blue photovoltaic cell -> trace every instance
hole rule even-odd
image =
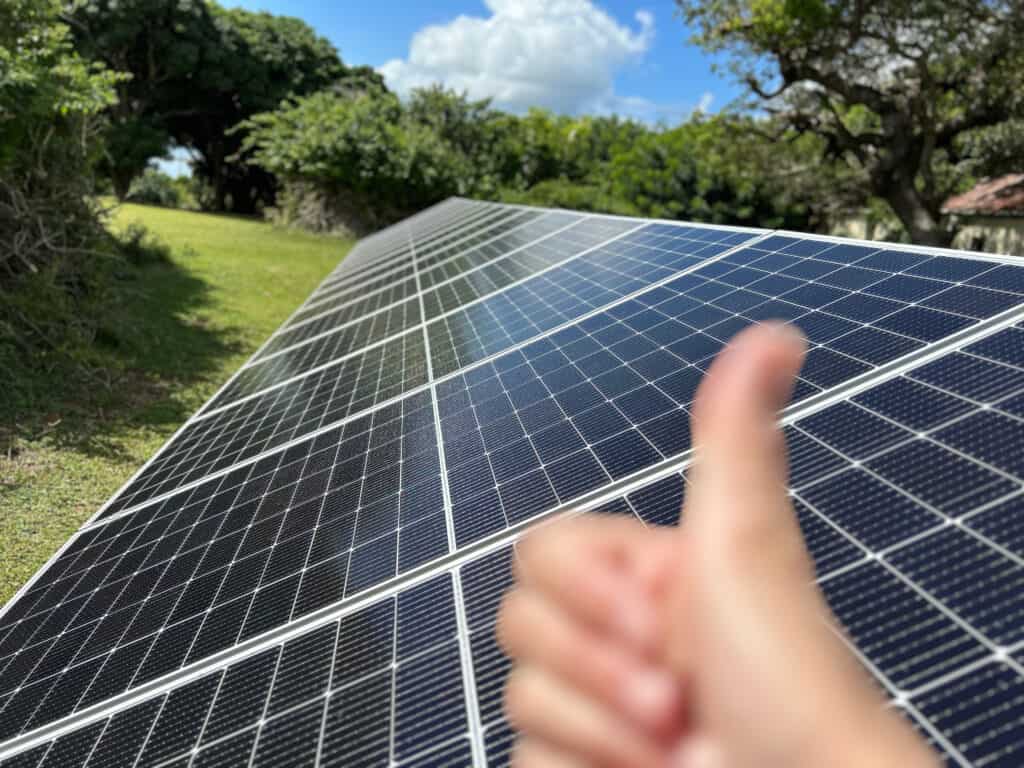
[[[688,449],[688,410],[698,383],[712,358],[737,331],[754,322],[781,315],[805,330],[811,345],[796,391],[797,400],[839,384],[922,346],[923,342],[869,324],[902,313],[906,305],[888,299],[890,315],[874,315],[860,323],[830,314],[831,303],[813,309],[807,283],[788,278],[783,286],[769,269],[792,270],[812,260],[748,247],[480,366],[441,381],[437,388],[457,541],[460,546],[508,527]],[[844,449],[854,456],[866,446],[879,446],[899,431],[862,411],[846,406]],[[1017,374],[1005,366],[983,381],[1013,381]],[[730,298],[742,294],[758,302],[738,312]],[[844,249],[830,258],[868,260],[869,255]],[[819,300],[841,301],[853,294],[835,290]],[[785,288],[781,299],[753,293],[770,288]],[[837,272],[848,268],[824,260],[825,253],[812,257]],[[886,275],[871,268],[858,270],[884,282]],[[963,357],[970,366],[991,368],[993,364]],[[976,320],[950,315],[961,328]],[[931,261],[910,259],[918,268]]]
[[[391,273],[380,279],[379,283],[374,283],[348,290],[307,305],[296,313],[281,329],[278,333],[282,333],[314,322],[325,326],[329,324],[340,325],[356,320],[371,313],[413,297],[418,292],[413,270],[409,267],[406,275]],[[328,323],[323,319],[329,316],[333,322]]]
[[[216,766],[284,766],[364,767],[381,766],[471,765],[469,726],[451,575],[444,574],[270,648],[41,746],[3,765],[33,767],[56,765],[68,767],[189,765]]]
[[[379,282],[363,284],[340,292],[325,293],[317,296],[318,303],[298,313],[284,326],[290,331],[300,324],[316,324],[323,329],[345,323],[409,297],[417,291],[415,279],[396,282],[398,278],[392,273],[379,278]],[[453,254],[462,254],[477,245],[498,238],[498,242],[504,243],[512,238],[500,236],[524,225],[542,215],[534,211],[509,212],[503,218],[475,232],[472,236],[455,239],[453,244],[425,251],[431,255],[423,258],[416,254],[417,268],[422,272],[425,260],[444,261],[446,267],[454,260]]]
[[[564,212],[551,212],[540,218],[528,219],[526,225],[517,220],[516,225],[498,238],[476,236],[441,250],[417,248],[416,261],[422,288],[428,290],[444,282],[455,279],[474,269],[495,261],[521,248],[580,221],[580,215]]]
[[[703,372],[728,340],[751,323],[783,318],[803,328],[811,344],[794,396],[797,402],[855,381],[844,400],[822,402],[786,426],[792,500],[823,592],[855,647],[905,714],[952,765],[1021,765],[1024,757],[1024,324],[929,349],[1023,304],[1024,271],[1001,261],[797,236],[540,211],[453,200],[362,242],[250,364],[206,407],[0,617],[0,742],[34,733],[38,744],[3,762],[2,766],[469,765],[507,766],[514,735],[500,708],[508,665],[495,640],[495,610],[511,579],[511,529],[580,499],[609,498],[600,509],[658,525],[677,525],[685,492],[682,456],[689,447],[689,408]],[[80,715],[129,691],[129,709]],[[57,739],[39,729],[63,719],[81,723]],[[487,555],[449,551],[449,536],[460,549],[489,537]],[[664,462],[664,477],[643,483],[644,471]],[[243,641],[254,648],[217,661]]]
[[[428,250],[442,246],[470,233],[493,218],[508,214],[495,206],[471,204],[451,218],[433,222],[425,222],[423,227],[394,228],[395,238],[389,245],[378,249],[370,247],[365,241],[358,244],[333,274],[328,277],[318,291],[322,291],[326,288],[341,285],[350,286],[377,277],[383,272],[405,263],[411,263],[413,259],[412,241],[418,242],[418,247]]]
[[[252,365],[259,367],[261,362],[279,353],[289,356],[294,362],[295,357],[308,362],[309,368],[380,340],[403,332],[418,324],[421,318],[418,298],[412,298],[377,313],[364,316],[353,322],[340,325],[327,322],[316,321],[284,331],[270,339],[260,352]],[[304,351],[303,343],[317,348],[313,351]],[[324,359],[323,354],[330,354]]]

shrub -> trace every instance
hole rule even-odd
[[[151,167],[133,181],[125,200],[129,202],[173,208],[182,207],[183,198],[180,189],[175,180],[165,173],[155,168]]]

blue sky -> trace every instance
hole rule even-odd
[[[699,105],[713,112],[728,103],[738,91],[727,74],[713,75],[710,58],[686,41],[689,33],[670,0],[419,0],[368,0],[333,2],[312,0],[227,0],[228,4],[301,17],[336,45],[346,63],[383,67],[390,85],[400,92],[421,83],[439,80],[477,96],[493,96],[499,106],[518,111],[533,104],[570,112],[621,112],[652,122],[660,119],[675,123]]]

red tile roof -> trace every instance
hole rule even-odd
[[[1024,173],[1006,175],[998,178],[985,180],[966,193],[952,197],[943,206],[943,213],[958,214],[1000,216],[1024,215]]]

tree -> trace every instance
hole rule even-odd
[[[771,142],[761,137],[764,121],[721,117],[695,118],[673,129],[650,132],[638,138],[628,150],[616,154],[608,167],[607,176],[612,196],[632,202],[644,216],[763,227],[812,228],[818,224],[819,212],[813,208],[810,176],[830,176],[827,161],[810,170],[805,158],[820,158],[821,152],[813,137],[787,137],[787,141]]]
[[[963,137],[959,149],[967,159],[967,163],[974,174],[983,177],[991,177],[1013,172],[1024,172],[1024,118],[1010,120],[1004,123],[970,132]]]
[[[82,0],[73,5],[65,17],[74,32],[76,47],[83,57],[103,63],[110,70],[127,74],[117,85],[117,101],[108,111],[107,150],[100,168],[111,178],[116,195],[123,200],[134,178],[142,173],[152,157],[163,155],[172,139],[171,121],[194,119],[200,114],[198,81],[220,76],[222,63],[221,33],[209,12],[208,4],[199,0]]]
[[[941,204],[962,177],[948,170],[959,161],[958,140],[968,131],[1002,123],[1020,108],[1024,92],[1024,0],[734,0],[676,0],[687,22],[697,27],[696,41],[710,51],[730,53],[733,68],[754,95],[789,128],[822,136],[831,155],[846,158],[864,173],[870,192],[888,203],[915,243],[949,245],[954,233],[940,215]]]
[[[242,132],[232,130],[249,116],[275,108],[286,98],[312,93],[343,79],[348,73],[334,46],[299,19],[237,9],[224,9],[210,2],[209,7],[220,35],[215,70],[201,73],[193,97],[201,107],[195,115],[172,116],[169,122],[172,134],[178,143],[195,149],[199,156],[193,170],[211,186],[213,209],[253,213],[258,204],[272,202],[275,181],[264,170],[247,163],[240,154],[244,137]]]
[[[307,94],[338,83],[347,89],[376,77],[362,68],[353,71],[344,66],[335,48],[299,19],[225,8],[207,0],[80,0],[67,15],[82,54],[132,76],[119,84],[117,104],[111,109],[106,169],[120,198],[126,194],[133,178],[142,173],[152,157],[162,155],[171,143],[196,150],[196,173],[210,185],[212,208],[250,212],[273,196],[273,178],[237,156],[244,138],[231,129],[252,114],[272,109],[288,97]]]

